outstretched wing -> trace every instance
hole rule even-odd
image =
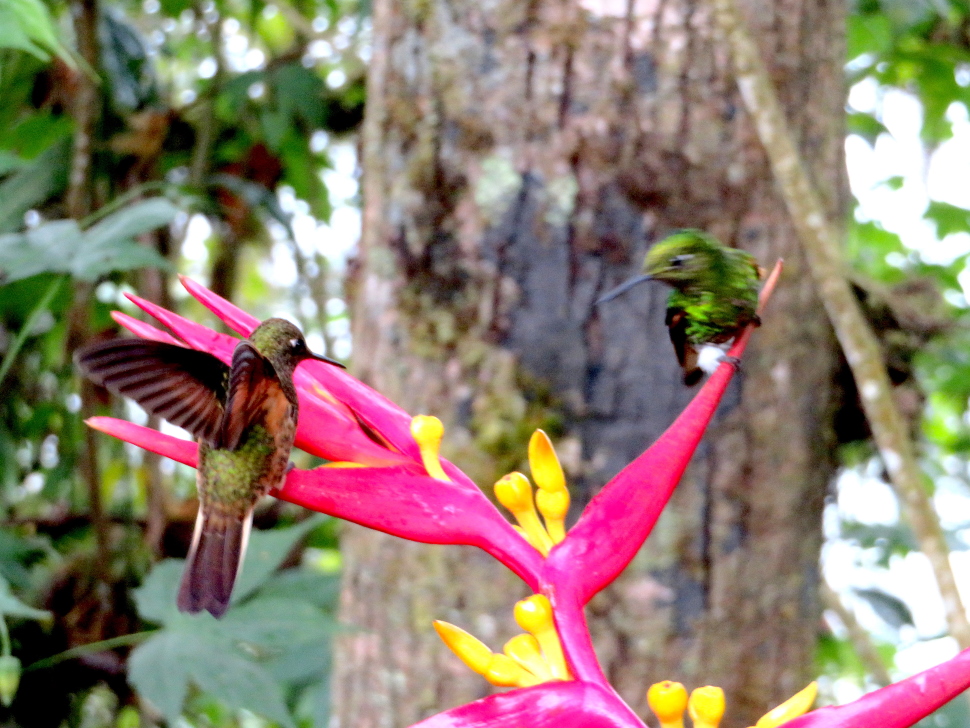
[[[283,390],[278,376],[271,362],[259,353],[255,347],[246,340],[237,345],[233,355],[225,414],[220,432],[216,440],[216,448],[234,450],[238,448],[242,437],[249,427],[255,424],[265,424],[273,431],[282,425],[282,419],[290,416],[292,407]]]
[[[129,397],[151,413],[187,430],[195,436],[211,441],[220,429],[229,371],[229,367],[209,353],[170,344],[137,338],[121,338],[92,344],[78,350],[74,357],[76,365],[89,379],[118,395]]]

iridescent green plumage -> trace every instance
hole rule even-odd
[[[707,344],[719,344],[732,340],[746,325],[759,322],[756,313],[760,283],[760,272],[756,260],[746,252],[721,245],[715,238],[699,230],[685,230],[677,233],[657,243],[647,252],[642,271],[652,279],[663,281],[674,288],[668,300],[666,323],[679,361],[684,370],[684,383],[693,384],[699,381],[702,373],[697,364],[697,347]]]

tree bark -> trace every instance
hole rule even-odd
[[[787,270],[718,418],[658,527],[630,568],[589,606],[595,643],[606,673],[638,713],[646,715],[645,690],[663,678],[725,687],[729,702],[724,726],[745,726],[809,681],[818,627],[818,563],[822,501],[834,468],[835,344],[751,121],[746,117],[707,5],[695,0],[492,0],[377,0],[363,145],[364,235],[351,281],[355,372],[414,413],[434,413],[446,421],[445,454],[486,488],[509,469],[525,469],[526,440],[536,426],[550,431],[567,471],[577,508],[658,436],[689,400],[663,326],[666,289],[645,286],[599,308],[592,303],[609,288],[636,272],[648,246],[678,228],[700,227],[770,264],[784,256]],[[488,686],[449,655],[429,625],[435,617],[457,623],[498,649],[515,630],[511,607],[526,589],[500,566],[471,549],[417,546],[348,526],[342,618],[360,628],[339,643],[334,693],[341,726],[401,726],[489,692]],[[842,170],[843,4],[824,0],[752,0],[744,6],[817,186],[828,192],[829,219],[839,219],[847,193]]]

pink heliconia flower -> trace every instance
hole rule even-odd
[[[337,367],[309,360],[298,368],[293,378],[300,400],[300,415],[295,444],[303,450],[331,461],[364,467],[325,467],[307,471],[292,469],[276,497],[407,539],[429,543],[476,545],[499,559],[533,588],[537,588],[541,556],[515,533],[511,525],[466,475],[445,460],[439,461],[448,481],[429,476],[411,429],[412,417],[381,395]],[[114,320],[140,337],[173,343],[208,352],[229,364],[238,339],[197,324],[136,296],[128,296],[138,306],[167,327],[171,334],[116,311]],[[197,464],[197,444],[111,417],[95,417],[88,420],[89,426],[193,467]],[[189,291],[233,329],[246,337],[260,322],[188,278],[180,278]]]
[[[725,362],[708,380],[677,420],[650,448],[603,487],[565,537],[544,557],[520,535],[465,474],[443,459],[432,469],[412,430],[414,418],[375,391],[336,367],[310,360],[299,367],[293,379],[301,401],[296,446],[333,462],[333,466],[291,471],[274,496],[407,539],[429,543],[475,545],[496,557],[548,600],[571,680],[558,680],[494,695],[428,718],[412,728],[643,728],[644,724],[609,685],[597,661],[584,615],[584,605],[627,566],[651,531],[683,473],[732,378],[735,368]],[[785,723],[792,728],[907,728],[970,686],[970,654],[969,650],[943,664],[840,707],[823,708]],[[170,333],[117,312],[113,317],[137,336],[208,351],[228,364],[238,340],[187,320],[138,297],[129,297],[168,329]],[[97,429],[193,467],[197,462],[197,444],[114,418],[98,416],[87,421]],[[246,337],[260,321],[184,276],[182,285],[234,331]],[[751,335],[750,326],[734,343],[728,356],[740,358]],[[778,264],[763,288],[762,303],[767,300],[781,272]]]

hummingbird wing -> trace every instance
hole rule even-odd
[[[282,422],[283,418],[290,415],[292,405],[283,390],[278,374],[270,361],[265,357],[248,341],[241,341],[234,350],[230,373],[225,413],[214,446],[221,449],[236,450],[243,436],[250,426],[262,423],[268,425],[272,431],[277,431],[276,421]]]
[[[694,345],[688,340],[687,333],[689,322],[685,311],[679,308],[667,307],[665,322],[668,328],[669,337],[673,345],[678,361],[684,372],[684,383],[691,386],[697,382],[703,374],[698,365],[698,352]]]
[[[151,413],[187,430],[198,438],[212,439],[221,425],[229,368],[211,354],[171,344],[136,338],[119,338],[110,341],[91,344],[78,350],[74,357],[76,366],[92,381],[117,395],[129,397]]]

